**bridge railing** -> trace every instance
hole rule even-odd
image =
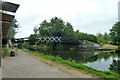
[[[79,42],[79,40],[71,37],[58,37],[54,36],[56,37],[38,37],[33,39],[25,38],[15,39],[15,42],[33,42],[31,43],[40,42],[50,42],[63,43],[67,43],[71,44],[69,43],[78,44]]]

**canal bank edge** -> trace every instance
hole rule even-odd
[[[64,66],[68,66],[81,71],[81,70],[88,73],[95,75],[101,78],[108,79],[109,80],[110,78],[114,80],[117,78],[117,79],[120,78],[120,75],[117,74],[109,71],[100,71],[87,66],[80,64],[79,64],[72,62],[61,59],[60,57],[46,56],[42,53],[37,54],[34,52],[32,52],[26,49],[19,49],[26,52],[33,56],[38,57],[49,60],[56,63],[57,64],[63,64]],[[51,65],[50,63],[49,65]]]

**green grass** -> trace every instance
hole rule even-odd
[[[4,47],[2,49],[2,57],[5,58],[3,57],[9,56],[8,50],[10,50],[8,48]]]
[[[84,71],[95,75],[101,78],[108,80],[118,80],[119,77],[120,79],[120,75],[119,75],[116,73],[115,73],[108,71],[100,71],[90,67],[84,65],[69,61],[61,59],[60,57],[56,56],[56,57],[45,55],[43,54],[45,53],[38,53],[32,52],[28,50],[24,49],[20,49],[22,50],[29,53],[34,56],[42,57],[51,61],[54,61],[58,63],[63,64],[67,66],[69,66],[79,70],[83,70]]]
[[[9,49],[10,51],[11,49],[4,46],[3,48],[2,46],[2,56],[3,58],[7,56],[11,56],[10,55]],[[12,49],[16,51],[19,49]],[[15,53],[15,55],[19,55],[17,54]]]
[[[102,49],[115,49],[119,46],[108,44],[108,46],[104,46],[104,45],[100,48]],[[109,47],[109,45],[110,45],[110,46]]]
[[[101,52],[110,53],[115,53],[115,50],[112,50],[108,51],[103,51]]]

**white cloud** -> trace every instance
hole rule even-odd
[[[78,29],[83,32],[95,34],[99,32],[109,32],[109,30],[112,26],[117,20],[117,13],[118,1],[120,0],[36,0],[32,1],[28,0],[7,0],[17,3],[21,4],[16,14],[16,17],[22,27],[21,27],[20,31],[22,31],[22,32],[17,34],[16,37],[24,37],[28,36],[33,33],[33,28],[44,20],[46,19],[48,20],[55,16],[60,17],[65,21],[67,21],[71,23],[74,27],[75,30]]]

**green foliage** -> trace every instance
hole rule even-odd
[[[91,41],[97,43],[98,41],[97,42],[97,37],[95,35],[91,34],[90,34],[79,32],[79,30],[78,30],[74,32],[74,37],[80,40],[86,40]]]
[[[6,45],[8,41],[8,38],[3,38],[2,41],[2,45]]]
[[[14,19],[11,23],[7,36],[10,41],[13,37],[14,39],[14,37],[17,32],[18,27],[19,29],[19,25],[16,19]]]
[[[27,42],[31,45],[37,44],[37,42],[35,42],[36,38],[37,38],[37,34],[31,34],[29,38],[28,37],[29,42]]]
[[[35,40],[37,36],[36,34],[31,34],[29,38],[29,40]]]
[[[2,49],[2,55],[3,59],[4,57],[9,55],[8,51],[8,47],[7,49],[5,45]]]
[[[41,23],[39,27],[35,27],[34,30],[35,33],[39,33],[39,36],[69,36],[73,35],[74,30],[73,32],[73,26],[68,22],[66,23],[60,18],[55,17],[51,19],[50,22],[48,22],[45,20]]]
[[[115,72],[119,74],[120,74],[120,68],[119,70],[120,66],[120,60],[113,60],[113,63],[110,65],[109,70],[113,72]]]
[[[36,27],[32,30],[36,33],[34,34],[37,34],[38,30],[37,26],[35,26]]]
[[[97,42],[97,37],[92,34],[88,34],[88,36],[86,40],[94,42],[96,42],[97,44],[98,40]]]
[[[44,53],[39,53],[40,55],[44,55]]]
[[[29,43],[23,43],[22,46],[22,48],[29,49]]]
[[[74,39],[85,40],[92,41],[97,43],[97,37],[92,34],[90,34],[79,32],[79,30],[74,31],[73,29],[73,25],[72,27],[71,23],[67,22],[66,24],[61,18],[55,17],[53,17],[49,22],[45,20],[38,26],[35,26],[34,30],[35,34],[30,36],[31,39],[34,35],[34,37],[47,36],[53,36],[68,37]]]
[[[110,28],[110,36],[113,44],[115,44],[120,45],[120,22],[116,22],[112,28],[111,30]]]
[[[120,52],[120,46],[119,46],[114,50],[118,52],[116,53]]]
[[[97,36],[98,43],[103,44],[108,44],[110,40],[110,35],[105,32],[104,34],[98,33]]]

